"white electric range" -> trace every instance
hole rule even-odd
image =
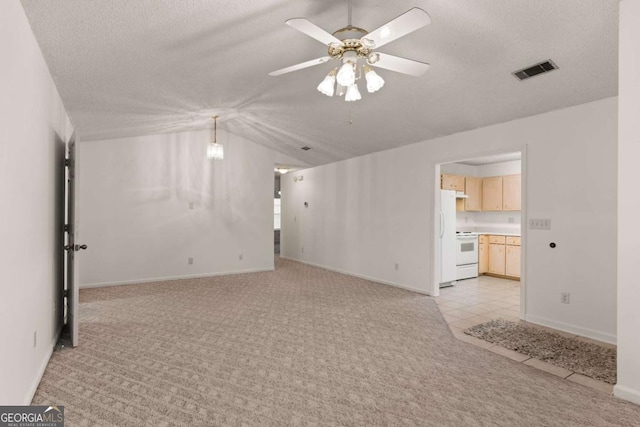
[[[456,262],[457,280],[459,280],[478,277],[478,233],[472,232],[456,232]]]

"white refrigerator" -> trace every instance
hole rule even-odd
[[[456,255],[456,246],[457,242],[456,235],[456,192],[451,190],[441,190],[440,217],[440,250],[441,270],[440,287],[452,286],[455,282],[457,278]]]

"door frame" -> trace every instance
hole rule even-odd
[[[521,155],[521,220],[520,229],[523,245],[521,245],[521,266],[520,289],[520,318],[526,321],[527,281],[527,268],[526,257],[527,249],[528,199],[527,194],[528,182],[527,175],[528,161],[527,144],[509,146],[496,149],[474,152],[469,154],[452,156],[443,158],[437,160],[434,166],[435,181],[434,186],[433,221],[431,234],[433,238],[432,245],[434,255],[432,261],[434,266],[431,290],[431,295],[435,297],[440,295],[439,285],[440,271],[440,261],[441,257],[438,237],[439,222],[438,217],[440,209],[440,185],[441,165],[450,163],[454,163],[482,157],[519,152]]]

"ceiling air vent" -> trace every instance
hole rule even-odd
[[[520,80],[524,80],[540,74],[548,72],[559,68],[550,60],[548,60],[537,64],[518,71],[511,73]]]
[[[307,151],[311,149],[310,147],[306,146],[305,146],[301,148],[302,150]]]

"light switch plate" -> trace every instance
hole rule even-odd
[[[530,219],[529,222],[529,228],[531,229],[546,230],[550,230],[551,228],[551,219]]]

